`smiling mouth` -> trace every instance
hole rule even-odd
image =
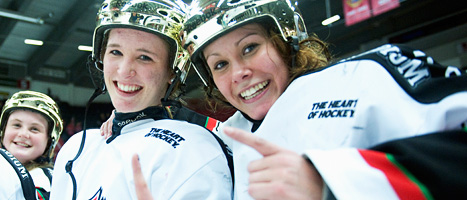
[[[18,142],[13,142],[15,145],[22,146],[28,148],[32,146],[29,145],[24,143]]]
[[[141,86],[131,85],[127,85],[117,82],[116,82],[118,89],[124,92],[128,92],[127,93],[138,91],[142,89],[142,87]]]
[[[262,82],[249,89],[242,92],[241,93],[240,95],[243,99],[248,100],[253,98],[260,94],[268,85],[269,83],[269,81],[265,81],[263,82]]]

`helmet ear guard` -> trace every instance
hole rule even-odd
[[[89,55],[86,63],[89,73],[91,77],[91,80],[93,84],[95,89],[101,94],[103,94],[106,92],[106,88],[105,83],[103,79],[103,68],[102,61],[100,61],[94,58],[93,55]]]
[[[294,23],[295,27],[296,35],[299,41],[302,41],[308,38],[308,35],[305,24],[302,17],[299,13],[295,12],[294,15]]]

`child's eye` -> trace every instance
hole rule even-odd
[[[45,130],[39,127],[33,126],[32,128],[31,126],[31,130],[30,128],[31,132],[36,133],[40,133],[44,131]]]

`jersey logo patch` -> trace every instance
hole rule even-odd
[[[336,100],[319,102],[313,103],[312,111],[308,114],[308,119],[323,118],[349,118],[353,117],[355,113],[355,109],[357,105],[358,99],[349,99],[345,100]]]
[[[403,75],[403,76],[408,82],[411,86],[415,86],[423,80],[429,77],[430,75],[427,67],[423,64],[422,60],[409,58],[402,53],[400,49],[396,46],[392,46],[392,47],[385,49],[380,50],[379,53],[387,59],[389,63],[395,66],[399,73]],[[413,54],[420,57],[426,56],[424,52],[418,51],[414,51]]]
[[[171,145],[174,149],[175,148],[181,144],[181,142],[185,141],[185,139],[179,135],[169,130],[156,128],[152,128],[150,132],[145,135],[144,137],[152,137],[163,140],[164,141]]]

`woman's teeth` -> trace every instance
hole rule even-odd
[[[131,92],[141,89],[141,87],[139,86],[134,86],[126,85],[118,83],[117,84],[118,88],[123,91],[126,92]]]
[[[259,94],[260,94],[263,88],[268,85],[269,81],[265,81],[245,91],[241,92],[240,96],[246,100],[250,100],[249,99],[253,98]]]

